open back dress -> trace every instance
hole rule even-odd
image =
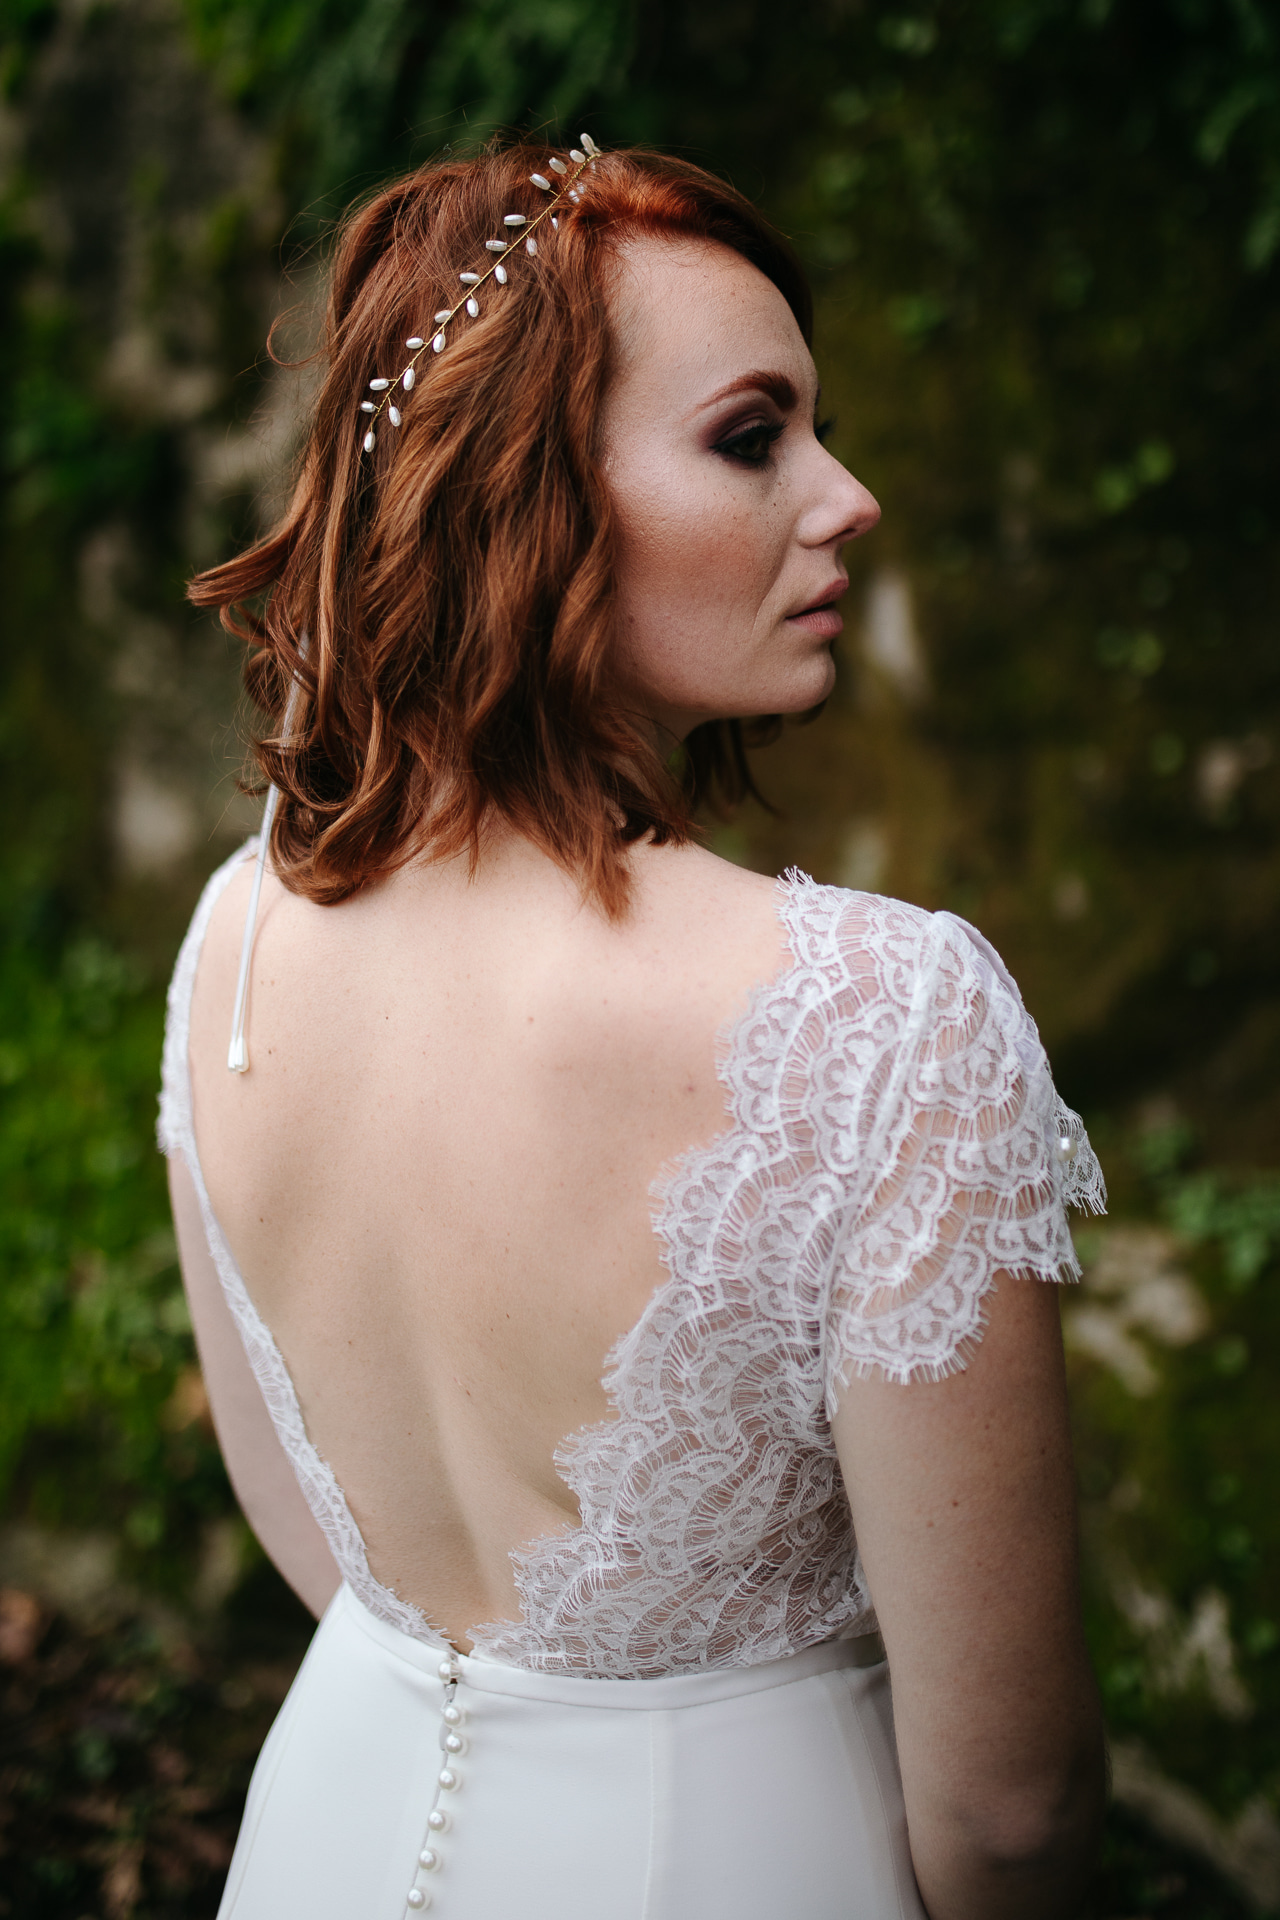
[[[1102,1206],[1102,1179],[1078,1118],[1058,1101],[1038,1034],[997,954],[962,919],[788,875],[775,894],[790,957],[720,1040],[727,1127],[665,1172],[652,1193],[665,1279],[605,1365],[611,1419],[566,1437],[554,1463],[577,1499],[581,1522],[513,1554],[520,1616],[471,1629],[472,1652],[459,1654],[418,1610],[378,1581],[338,1480],[310,1439],[283,1356],[255,1306],[207,1196],[195,1133],[188,1052],[191,999],[202,944],[215,903],[250,842],[209,881],[180,954],[170,990],[159,1132],[162,1149],[185,1160],[198,1195],[210,1251],[276,1431],[343,1578],[256,1766],[219,1920],[398,1920],[428,1908],[445,1920],[920,1920],[894,1743],[889,1677],[861,1567],[829,1423],[839,1394],[852,1375],[934,1381],[963,1366],[983,1332],[983,1300],[998,1273],[1055,1280],[1077,1272],[1065,1205]]]

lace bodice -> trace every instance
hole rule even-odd
[[[1049,1280],[1078,1274],[1064,1206],[1102,1210],[1103,1180],[1078,1118],[1058,1101],[1037,1032],[997,954],[964,920],[790,876],[778,883],[777,902],[792,958],[721,1039],[720,1064],[730,1123],[712,1142],[688,1152],[653,1185],[654,1219],[668,1273],[637,1324],[609,1354],[604,1381],[616,1417],[567,1438],[555,1463],[578,1500],[581,1523],[513,1555],[522,1619],[473,1628],[476,1650],[527,1668],[626,1678],[753,1664],[874,1626],[832,1441],[829,1418],[852,1375],[935,1380],[963,1366],[982,1335],[985,1298],[998,1271]],[[340,1485],[311,1442],[281,1353],[254,1307],[207,1197],[194,1138],[188,1053],[190,1004],[200,947],[217,896],[250,844],[210,880],[181,951],[170,990],[159,1133],[162,1148],[187,1160],[226,1297],[286,1453],[345,1579],[372,1612],[415,1637],[440,1637],[419,1612],[376,1581]]]

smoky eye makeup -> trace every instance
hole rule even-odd
[[[745,466],[761,466],[767,463],[775,444],[785,430],[785,422],[756,420],[733,428],[718,437],[712,444],[711,452]]]

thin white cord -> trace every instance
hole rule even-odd
[[[242,942],[232,1028],[227,1064],[230,1071],[243,1074],[250,1069],[245,1029],[251,961],[261,889],[273,823],[280,796],[278,788],[272,783],[266,797]],[[294,717],[303,691],[295,676],[291,685],[284,718],[283,731],[286,738],[291,737]],[[304,633],[301,637],[300,654],[304,659],[307,651],[307,637]]]

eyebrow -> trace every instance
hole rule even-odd
[[[701,412],[739,394],[749,392],[762,392],[778,406],[781,411],[792,411],[799,405],[799,397],[794,383],[786,374],[768,370],[753,370],[728,383],[696,407],[694,412]]]

